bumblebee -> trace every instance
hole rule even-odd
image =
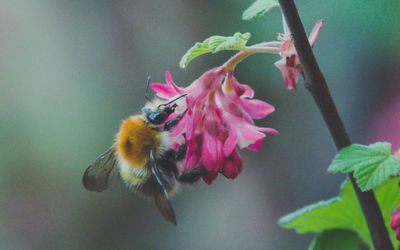
[[[164,104],[159,100],[148,102],[139,114],[131,116],[123,121],[115,139],[113,146],[100,156],[88,167],[84,173],[82,181],[84,186],[87,190],[100,192],[110,188],[122,177],[125,184],[152,204],[156,206],[166,220],[171,222],[176,226],[176,219],[175,214],[169,199],[176,191],[179,183],[193,183],[208,172],[202,167],[197,167],[185,172],[182,171],[181,162],[186,154],[186,145],[182,144],[177,151],[171,148],[170,129],[174,127],[184,115],[186,111],[177,116],[177,117],[166,122],[169,116],[174,112],[177,107],[176,101],[186,95],[182,95],[169,102]]]

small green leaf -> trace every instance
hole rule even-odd
[[[397,175],[400,171],[400,162],[398,157],[394,156],[390,156],[390,157],[378,164],[374,164],[367,166],[364,168],[359,168],[354,172],[354,176],[358,185],[362,191],[366,191],[370,190],[379,185],[386,180],[391,176]]]
[[[390,150],[391,146],[390,143],[384,142],[378,142],[368,146],[356,144],[351,145],[341,150],[335,158],[328,169],[328,172],[335,173],[340,172],[345,173],[354,172],[354,176],[358,185],[362,191],[367,191],[377,186],[390,177],[400,173],[400,162],[399,158],[391,155]]]
[[[361,241],[372,248],[372,240],[366,222],[354,191],[350,182],[346,181],[342,186],[340,194],[338,197],[325,201],[321,201],[298,210],[281,218],[278,223],[285,228],[293,228],[299,233],[320,233],[328,230],[339,229],[349,230],[356,232]],[[385,223],[387,229],[393,245],[397,250],[399,243],[395,237],[395,233],[390,227],[390,214],[400,203],[400,189],[398,185],[400,178],[396,177],[387,181],[375,188],[374,192],[382,213]]]
[[[233,36],[229,37],[219,36],[212,36],[201,42],[196,43],[192,48],[188,50],[184,56],[181,59],[179,64],[181,68],[185,68],[189,63],[192,60],[196,57],[206,53],[216,53],[220,51],[227,50],[244,50],[247,42],[250,38],[250,33],[244,33],[244,34],[237,32]]]
[[[273,8],[275,7],[279,7],[279,2],[275,0],[257,0],[248,8],[243,12],[242,17],[243,20],[251,20],[257,18],[259,18],[263,16]]]
[[[361,243],[361,241],[356,233],[349,230],[336,229],[332,230],[328,230],[321,233],[316,236],[312,242],[308,250],[335,250],[339,249],[344,250],[358,250]]]

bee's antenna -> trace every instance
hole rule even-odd
[[[172,100],[167,103],[161,105],[168,105],[180,99],[181,98],[186,96],[188,94],[183,94],[179,96]]]
[[[151,101],[151,100],[148,95],[148,91],[150,82],[151,80],[151,76],[148,76],[146,86],[145,93],[145,97],[147,101]]]

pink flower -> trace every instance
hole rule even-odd
[[[242,161],[236,147],[258,150],[261,148],[261,141],[266,137],[265,133],[279,134],[274,129],[255,126],[253,119],[261,119],[274,111],[274,107],[262,101],[251,99],[255,93],[248,85],[240,84],[233,75],[233,71],[226,72],[224,67],[217,67],[206,72],[186,88],[179,88],[173,83],[170,73],[166,71],[166,84],[155,83],[150,85],[160,98],[170,99],[186,93],[185,99],[187,112],[171,133],[172,137],[185,137],[187,148],[184,164],[184,170],[203,165],[209,173],[202,179],[210,185],[220,172],[227,177],[233,179],[237,177],[242,169]]]
[[[284,17],[283,18],[283,25],[284,33],[279,35],[278,39],[282,41],[281,44],[281,50],[280,54],[282,58],[274,64],[281,72],[283,76],[287,89],[295,89],[297,84],[299,69],[301,66],[299,59],[292,40],[292,35],[290,32]],[[309,37],[309,41],[312,48],[321,30],[322,26],[322,20],[318,20],[314,27]]]
[[[392,212],[391,216],[390,225],[393,230],[395,230],[396,234],[396,239],[400,241],[400,206],[399,206]]]

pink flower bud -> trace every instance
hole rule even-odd
[[[282,58],[274,64],[281,72],[285,82],[286,87],[289,89],[295,89],[298,79],[299,70],[300,62],[295,48],[292,40],[292,36],[288,28],[284,17],[283,20],[283,24],[285,33],[280,35],[280,40],[282,40],[281,45],[281,50],[280,54]],[[309,39],[310,45],[313,46],[321,30],[322,26],[322,20],[318,20],[310,34]]]
[[[391,216],[390,225],[393,230],[395,230],[396,234],[396,239],[400,241],[400,206],[399,206],[392,212]]]

